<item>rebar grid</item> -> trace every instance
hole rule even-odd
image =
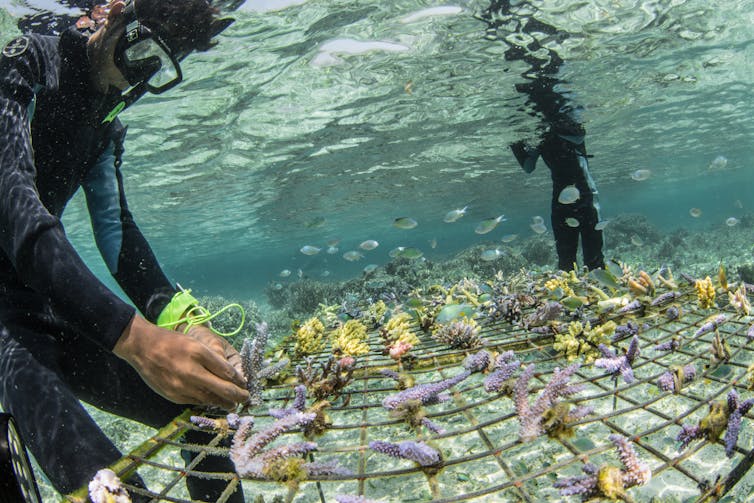
[[[694,289],[687,289],[674,304],[683,308],[683,316],[670,322],[663,314],[665,309],[649,308],[640,316],[628,314],[614,319],[619,324],[631,319],[639,324],[640,353],[633,366],[636,380],[629,384],[593,365],[583,365],[572,379],[586,388],[568,401],[594,407],[594,413],[574,423],[574,437],[550,438],[545,435],[525,443],[519,440],[519,424],[512,399],[503,393],[489,394],[482,387],[483,374],[474,374],[451,390],[453,401],[425,407],[428,417],[447,432],[424,437],[407,427],[402,420],[391,418],[382,405],[383,398],[398,391],[394,381],[380,374],[379,369],[398,369],[396,362],[385,355],[378,334],[370,334],[370,354],[359,357],[354,378],[343,394],[348,400],[338,400],[327,410],[334,423],[318,439],[317,460],[336,460],[354,473],[350,475],[308,480],[293,488],[267,481],[242,481],[249,502],[256,495],[264,495],[266,502],[276,495],[300,502],[333,502],[336,494],[362,495],[376,501],[541,501],[561,498],[552,484],[557,478],[580,475],[584,463],[621,465],[608,436],[616,432],[632,440],[638,455],[652,469],[652,482],[628,491],[637,502],[670,495],[683,499],[726,493],[754,463],[751,413],[744,417],[740,436],[732,458],[726,458],[722,442],[696,441],[682,452],[676,439],[681,424],[696,424],[712,401],[723,400],[731,388],[747,395],[746,369],[754,362],[754,345],[747,339],[750,317],[737,315],[730,306],[720,310],[698,309]],[[128,490],[162,501],[188,501],[182,481],[188,474],[228,480],[227,490],[218,501],[222,503],[241,481],[235,473],[211,474],[192,471],[198,460],[184,468],[177,452],[184,447],[205,455],[228,455],[228,448],[218,445],[233,432],[218,433],[209,446],[186,445],[175,438],[193,426],[185,414],[175,420],[176,427],[151,439],[149,450],[141,447],[125,457],[119,473],[125,475],[137,465],[144,478],[151,481],[154,493],[129,486]],[[538,335],[505,321],[483,323],[481,333],[488,351],[500,352],[513,348],[523,367],[533,362],[537,368],[530,393],[537,394],[550,379],[555,369],[568,365],[552,348],[553,336]],[[416,357],[411,368],[401,368],[419,383],[434,382],[461,373],[463,359],[478,350],[456,350],[447,348],[416,328],[421,344],[412,351]],[[367,448],[372,440],[396,442],[421,439],[429,442],[443,453],[443,470],[433,478],[412,462],[388,458]],[[293,382],[270,385],[265,391],[265,404],[254,411],[258,430],[273,421],[266,409],[288,406],[293,398]],[[665,372],[690,363],[696,366],[697,378],[675,392],[660,391],[656,379]],[[710,359],[712,342],[716,332],[729,343],[732,353],[728,362]],[[721,312],[729,317],[716,331],[695,335],[702,324]],[[653,350],[654,345],[678,336],[683,344],[678,350],[666,352]],[[324,361],[331,355],[324,352],[314,356],[315,361]],[[283,437],[300,437],[300,432],[290,432]],[[628,339],[614,345],[626,346]],[[84,501],[69,496],[68,501]]]

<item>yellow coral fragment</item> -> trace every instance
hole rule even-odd
[[[369,352],[369,347],[367,343],[368,337],[366,327],[358,320],[352,319],[341,325],[337,328],[333,335],[332,344],[333,349],[349,356],[357,356],[365,354]]]
[[[383,328],[383,335],[390,345],[398,342],[410,344],[412,346],[416,346],[420,342],[418,338],[410,329],[410,322],[412,318],[410,314],[403,312],[396,314],[390,318]]]
[[[703,280],[695,280],[695,289],[697,293],[698,301],[699,306],[703,309],[707,309],[714,306],[715,296],[716,294],[715,289],[709,276],[708,276]]]
[[[738,289],[734,292],[728,291],[729,301],[731,305],[735,308],[738,314],[748,316],[750,313],[751,308],[750,303],[748,299],[746,289],[744,284],[741,284]]]
[[[323,349],[325,344],[324,337],[324,333],[325,329],[323,324],[316,316],[306,321],[296,332],[296,342],[294,350],[299,355],[307,355],[319,352]]]

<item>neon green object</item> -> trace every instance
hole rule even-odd
[[[173,297],[158,316],[156,324],[160,327],[174,330],[180,325],[185,323],[186,327],[183,332],[187,334],[191,327],[198,325],[207,324],[216,317],[231,308],[237,308],[241,314],[241,321],[238,327],[234,331],[227,333],[221,332],[207,325],[213,333],[223,337],[230,337],[239,333],[243,327],[245,322],[245,311],[241,305],[236,303],[232,303],[225,306],[213,314],[203,307],[199,305],[199,301],[191,295],[191,289],[185,290],[181,288]]]

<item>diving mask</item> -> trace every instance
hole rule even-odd
[[[117,43],[115,51],[115,64],[131,86],[135,87],[141,84],[150,92],[154,94],[159,94],[168,90],[182,81],[182,73],[178,58],[164,40],[159,37],[156,33],[140,22],[136,14],[134,0],[129,0],[126,5],[123,12],[126,17],[126,30]]]

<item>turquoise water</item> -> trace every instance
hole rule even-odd
[[[476,243],[498,244],[504,234],[534,235],[529,228],[531,216],[544,215],[548,228],[551,182],[543,163],[531,176],[521,171],[506,145],[533,136],[540,121],[523,111],[525,98],[514,89],[528,65],[521,61],[504,61],[501,38],[522,36],[499,30],[495,37],[485,36],[486,24],[478,17],[489,4],[481,1],[441,2],[247,1],[233,14],[237,20],[210,52],[192,55],[184,64],[185,82],[168,94],[147,97],[122,115],[129,129],[124,175],[131,209],[171,278],[204,294],[262,298],[267,284],[297,279],[297,270],[310,277],[346,278],[359,275],[366,263],[385,264],[394,246],[417,246],[431,259],[440,259]],[[599,187],[604,219],[631,213],[641,214],[665,233],[680,228],[698,231],[721,228],[729,216],[740,218],[751,212],[754,105],[752,101],[754,18],[749,2],[600,0],[592,2],[548,1],[514,2],[514,16],[539,19],[569,36],[541,38],[566,61],[560,72],[577,104],[583,106],[591,171]],[[69,236],[94,270],[109,281],[92,241],[83,198],[76,196],[63,219]],[[14,18],[33,8],[50,8],[42,2],[4,0],[2,39],[13,36]],[[341,255],[369,238],[381,243],[358,262],[347,262]],[[473,233],[480,220],[502,214],[509,219],[487,236]],[[447,211],[469,205],[468,215],[451,225],[442,221]],[[394,218],[413,216],[420,225],[411,231],[392,227]],[[307,244],[324,248],[317,256],[304,256],[298,249]],[[651,169],[650,179],[636,182],[630,176],[636,169]],[[338,255],[324,254],[328,240],[340,239]],[[728,161],[723,169],[709,169],[719,155]],[[703,209],[700,219],[689,216],[691,206]],[[294,272],[287,280],[277,276],[285,268]]]

